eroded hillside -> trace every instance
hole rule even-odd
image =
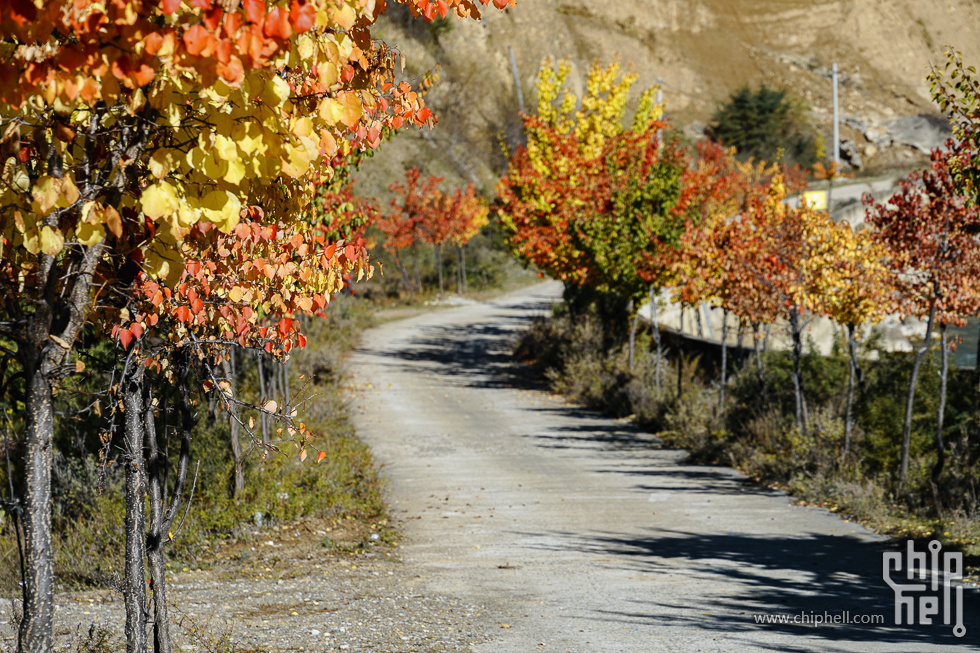
[[[500,142],[513,144],[521,137],[518,104],[507,48],[512,46],[526,103],[533,106],[535,74],[545,58],[569,58],[575,65],[572,83],[580,85],[592,59],[627,61],[640,76],[639,88],[652,85],[661,77],[670,116],[676,125],[695,135],[720,102],[739,86],[763,82],[787,87],[808,100],[814,120],[829,134],[831,102],[830,67],[835,60],[841,68],[841,110],[846,122],[841,135],[855,144],[866,165],[885,166],[912,162],[922,154],[888,130],[922,128],[900,122],[900,117],[935,113],[925,76],[929,62],[942,62],[944,45],[953,43],[969,61],[980,64],[980,2],[976,0],[619,0],[615,2],[589,2],[585,0],[518,0],[517,7],[504,13],[488,12],[481,23],[450,22],[428,27],[408,20],[396,6],[383,21],[382,36],[407,55],[411,75],[438,68],[440,80],[429,97],[442,119],[433,133],[402,136],[366,165],[360,181],[365,192],[381,192],[382,181],[399,177],[406,166],[419,165],[427,172],[478,183],[489,190],[504,165]]]

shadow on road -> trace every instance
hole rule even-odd
[[[737,640],[737,633],[763,629],[826,642],[850,643],[941,644],[956,650],[980,650],[980,625],[977,590],[965,587],[963,615],[968,634],[961,639],[952,635],[952,626],[943,624],[941,610],[934,625],[894,626],[894,594],[882,578],[882,554],[890,545],[853,536],[803,535],[796,537],[720,533],[692,535],[669,530],[649,529],[649,537],[608,534],[555,533],[540,547],[549,550],[575,550],[600,556],[603,566],[616,566],[639,575],[632,610],[605,610],[598,619],[612,619],[635,625],[648,625],[651,620],[667,620],[670,624],[717,631]],[[797,615],[815,616],[849,614],[851,618],[880,615],[885,625],[855,624],[816,625],[799,623],[757,624],[755,615],[786,616],[791,620]],[[704,588],[690,603],[676,599],[686,593],[671,590],[679,568],[691,571],[679,582],[695,582]],[[895,582],[908,582],[902,574],[892,574]],[[738,588],[739,594],[730,594],[730,587]]]

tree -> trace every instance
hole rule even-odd
[[[918,373],[923,359],[931,346],[934,326],[939,323],[942,360],[940,395],[935,438],[938,457],[932,471],[933,483],[937,485],[945,462],[945,445],[942,431],[945,406],[948,357],[947,328],[949,324],[961,324],[966,316],[975,314],[980,306],[980,250],[976,236],[980,227],[977,205],[968,201],[960,192],[955,173],[976,156],[972,142],[950,140],[946,150],[934,149],[931,155],[931,168],[923,172],[916,172],[900,182],[898,192],[885,203],[878,203],[868,198],[867,222],[876,229],[876,237],[888,252],[894,272],[898,274],[899,312],[926,320],[926,333],[914,359],[906,402],[901,451],[900,480],[904,485],[908,475],[913,408]]]
[[[773,162],[783,161],[809,168],[821,157],[819,141],[800,101],[791,97],[785,89],[774,89],[763,83],[756,92],[746,85],[735,91],[713,116],[714,123],[710,126],[710,135],[728,147],[735,147],[741,157]]]
[[[243,211],[253,206],[286,221],[299,221],[312,197],[312,174],[329,174],[331,158],[378,144],[385,130],[430,123],[430,112],[408,84],[394,82],[394,53],[370,37],[369,27],[384,9],[384,4],[244,1],[243,6],[200,0],[185,5],[175,0],[59,1],[38,5],[20,0],[0,1],[0,122],[5,166],[0,181],[3,303],[0,330],[17,345],[4,354],[18,363],[27,387],[25,443],[25,601],[17,648],[29,652],[50,650],[53,603],[53,570],[50,524],[51,435],[54,422],[51,398],[56,379],[71,371],[62,365],[92,312],[93,296],[116,310],[142,273],[171,291],[195,253],[182,245],[199,223],[233,234]],[[412,13],[431,20],[452,10],[459,16],[479,16],[478,6],[469,0],[409,0]],[[120,340],[134,335],[132,324],[119,329]]]
[[[853,428],[853,410],[855,385],[861,375],[857,353],[856,332],[861,325],[877,323],[886,316],[895,303],[895,277],[890,268],[886,252],[870,230],[855,231],[846,223],[837,223],[822,232],[823,239],[815,240],[810,263],[815,267],[816,277],[813,284],[814,311],[827,316],[846,328],[849,360],[849,374],[845,410],[843,458],[849,454]]]
[[[674,209],[679,199],[684,153],[662,142],[658,135],[666,125],[658,119],[663,108],[653,103],[653,89],[644,92],[629,127],[623,125],[627,95],[636,75],[622,75],[617,63],[604,68],[596,64],[591,68],[581,109],[575,112],[575,99],[565,86],[571,66],[564,62],[555,70],[546,62],[538,76],[539,113],[524,120],[529,145],[514,152],[507,175],[498,185],[498,209],[514,252],[574,288],[588,287],[624,298],[631,308],[630,365],[636,326],[635,310],[648,292],[650,280],[642,275],[645,255],[656,250],[658,237],[665,241],[674,237],[678,221]]]
[[[418,245],[426,240],[428,230],[433,222],[432,214],[436,211],[439,195],[438,184],[442,181],[441,177],[430,176],[424,181],[417,166],[405,171],[405,184],[395,183],[389,187],[397,196],[391,200],[392,211],[377,221],[376,225],[386,236],[384,246],[394,257],[396,265],[402,275],[405,282],[413,293],[422,289],[422,285],[418,262]],[[406,249],[411,251],[413,270],[411,275],[400,260],[399,253]]]

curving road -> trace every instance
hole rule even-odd
[[[532,651],[634,653],[661,651],[943,651],[979,649],[976,590],[966,591],[967,637],[954,639],[949,625],[895,627],[893,593],[882,580],[882,539],[824,510],[795,506],[785,495],[749,484],[731,469],[685,465],[683,452],[657,448],[657,438],[575,406],[530,386],[508,354],[514,333],[536,315],[544,315],[560,293],[560,285],[547,282],[491,301],[444,310],[384,325],[367,332],[351,366],[359,391],[355,399],[357,430],[386,468],[393,512],[405,522],[402,556],[422,570],[419,582],[432,591],[486,606],[496,629],[493,643],[475,646],[478,653]],[[755,614],[802,620],[824,615],[883,616],[886,625],[757,624]]]

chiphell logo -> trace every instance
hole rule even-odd
[[[963,621],[963,586],[959,582],[963,577],[963,553],[942,552],[941,542],[934,540],[928,543],[928,551],[916,551],[914,542],[909,540],[904,553],[896,552],[883,553],[883,579],[895,593],[895,625],[933,625],[941,618],[944,625],[953,625],[952,632],[957,637],[962,637],[967,633]]]

